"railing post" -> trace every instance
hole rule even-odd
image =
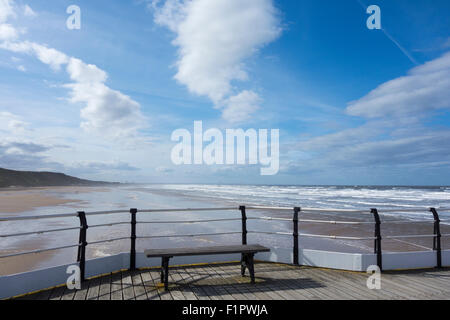
[[[85,281],[85,270],[86,252],[87,240],[86,242],[87,235],[87,231],[88,227],[85,212],[81,211],[77,213],[80,220],[80,225],[79,244],[78,251],[77,262],[79,262],[80,271],[80,275],[81,281]]]
[[[243,245],[247,245],[247,224],[246,207],[244,206],[240,206],[239,209],[241,211],[242,221],[242,243]]]
[[[136,269],[136,223],[137,225],[136,219],[137,209],[130,209],[131,219],[131,240],[130,261],[130,269],[131,271]]]
[[[247,245],[247,224],[246,207],[244,206],[240,206],[239,209],[241,211],[242,221],[242,245]],[[242,254],[241,255],[241,275],[243,276],[245,275],[245,271],[248,265],[246,255]]]
[[[293,222],[293,264],[295,265],[299,265],[299,238],[298,240],[299,232],[298,223],[299,217],[299,213],[302,209],[299,207],[295,207],[294,209]]]
[[[380,269],[381,272],[382,270],[382,258],[381,239],[382,241],[381,232],[381,221],[379,215],[378,210],[374,208],[375,209],[371,209],[371,213],[373,214],[375,221],[375,238],[376,238],[374,242],[374,252],[377,256],[377,265]]]
[[[442,268],[442,263],[441,244],[441,240],[440,221],[439,214],[435,208],[430,208],[431,213],[432,212],[434,219],[434,235],[435,235],[433,239],[433,250],[436,251],[437,259],[437,268]]]

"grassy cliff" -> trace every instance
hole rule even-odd
[[[0,168],[0,188],[5,187],[10,187],[14,186],[21,187],[33,187],[56,186],[83,186],[100,185],[111,184],[107,182],[85,180],[63,174],[64,173],[45,172],[17,171]]]

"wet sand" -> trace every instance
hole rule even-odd
[[[51,258],[54,253],[50,252],[46,252],[42,253],[36,254],[31,254],[8,258],[3,258],[0,264],[0,276],[5,275],[17,274],[31,270],[36,268],[39,264],[41,262]],[[5,255],[17,253],[23,251],[31,251],[39,249],[44,247],[44,242],[40,242],[32,244],[24,244],[20,250],[10,250],[0,251],[0,255]]]
[[[82,202],[80,200],[63,198],[59,195],[64,194],[75,194],[79,193],[108,191],[108,188],[94,187],[85,187],[69,186],[67,187],[48,187],[26,188],[0,188],[0,216],[5,216],[6,213],[20,213],[30,211],[40,207],[52,207],[62,205],[73,204],[75,205]]]
[[[4,217],[29,212],[42,207],[56,207],[61,205],[70,206],[75,206],[80,205],[83,201],[67,198],[62,198],[60,194],[72,194],[99,191],[108,191],[104,188],[84,187],[41,187],[37,188],[0,188],[0,217]],[[14,274],[28,271],[37,267],[43,261],[50,259],[56,253],[52,252],[45,252],[43,253],[26,255],[8,258],[4,258],[0,260],[0,275]],[[0,255],[5,255],[12,254],[24,251],[31,251],[41,249],[46,247],[46,241],[36,240],[31,241],[23,240],[11,250],[0,250]]]

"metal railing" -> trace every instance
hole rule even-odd
[[[76,213],[18,217],[0,217],[0,222],[13,221],[19,221],[77,217],[80,223],[80,227],[74,227],[8,234],[0,234],[0,238],[6,238],[74,230],[79,230],[79,240],[77,244],[56,247],[9,254],[0,256],[0,259],[77,247],[77,262],[80,268],[82,281],[85,277],[86,249],[88,245],[113,242],[123,240],[130,240],[130,270],[136,270],[136,239],[177,238],[211,236],[241,234],[243,246],[247,244],[247,234],[260,234],[286,236],[292,236],[293,264],[299,265],[299,237],[350,240],[374,240],[374,253],[376,254],[378,267],[382,270],[382,250],[381,219],[378,209],[371,209],[370,212],[363,210],[299,208],[256,206],[241,206],[239,207],[168,209],[151,209],[137,210],[139,209],[90,212],[81,211]],[[149,235],[136,236],[136,224],[193,224],[219,222],[229,222],[231,221],[241,221],[242,230],[237,232],[223,232],[195,234]],[[374,225],[374,237],[356,237],[299,233],[299,223],[347,225]],[[175,220],[137,221],[137,214],[152,213],[171,213],[209,211],[236,211],[239,210],[241,215],[239,218],[226,218],[191,220]],[[384,223],[403,223],[434,222],[434,231],[432,235],[404,235],[386,236],[384,239],[433,238],[433,251],[436,251],[437,262],[436,267],[442,267],[441,238],[450,236],[450,234],[441,234],[439,214],[435,208],[425,209],[432,213],[434,220],[400,220],[388,221]],[[129,224],[131,228],[130,236],[96,241],[87,243],[87,232],[89,228],[95,228]],[[303,219],[298,218],[300,213],[333,213],[331,212],[348,213],[370,213],[375,221],[346,221]],[[259,231],[247,230],[247,220],[278,221],[292,222],[292,232]],[[118,214],[129,213],[132,218],[128,221],[123,221],[93,225],[88,225],[87,216]],[[253,210],[292,211],[292,218],[247,216],[247,211]],[[383,210],[383,212],[421,212],[424,208],[418,209],[407,209]],[[450,209],[443,208],[439,211],[450,211]]]

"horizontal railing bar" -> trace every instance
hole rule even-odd
[[[148,213],[177,212],[181,212],[200,211],[224,211],[235,210],[239,210],[239,208],[237,207],[223,207],[221,208],[195,208],[175,209],[146,209],[138,210],[138,213]]]
[[[105,243],[116,241],[123,240],[128,240],[131,238],[129,237],[122,237],[120,238],[116,238],[112,239],[104,240],[95,241],[87,243],[88,245],[92,245],[96,244]]]
[[[106,211],[90,212],[85,212],[85,214],[86,216],[101,215],[118,214],[121,213],[130,213],[130,211],[128,210],[114,210],[110,211]]]
[[[175,235],[170,235],[144,236],[140,236],[136,238],[138,239],[142,239],[161,238],[167,238],[186,237],[191,237],[206,236],[225,235],[237,234],[241,234],[241,232],[224,232],[222,233],[201,234],[195,234]]]
[[[378,209],[378,212],[381,213],[387,213],[406,212],[429,212],[430,210],[430,208],[426,207],[428,208],[406,208],[388,209]],[[436,208],[437,211],[440,211],[440,209]]]
[[[181,223],[188,223],[186,224],[197,223],[215,222],[234,221],[241,221],[241,218],[231,218],[227,219],[220,219],[200,220],[181,220],[175,221],[177,220],[171,221],[137,221],[138,225],[139,223],[146,224],[165,224],[176,223],[174,224]]]
[[[68,213],[64,214],[56,214],[48,215],[34,216],[12,217],[0,217],[0,222],[9,221],[17,221],[32,220],[51,219],[58,218],[77,217],[79,213]],[[125,213],[129,213],[129,211],[120,210],[116,210],[114,211],[107,211],[89,212],[85,212],[86,215],[105,215],[110,214]]]
[[[262,206],[250,206],[245,208],[247,209],[245,210],[284,210],[293,211],[293,208],[295,207],[280,207]]]
[[[425,238],[434,237],[437,235],[399,235],[397,236],[385,236],[382,238],[387,239],[393,239],[410,238]]]
[[[441,237],[449,237],[450,235],[450,234],[441,234]]]
[[[299,222],[315,223],[319,223],[336,224],[350,224],[355,225],[370,224],[374,224],[374,222],[367,222],[349,221],[341,221],[323,220],[315,220],[299,219]]]
[[[0,217],[0,222],[9,221],[15,221],[34,220],[47,219],[58,218],[77,217],[77,213],[72,213],[68,214],[54,214],[50,215],[34,216],[13,217]]]
[[[260,231],[249,231],[246,233],[259,234],[267,234],[280,235],[293,236],[293,234],[292,233],[282,232],[276,232]]]
[[[103,227],[117,225],[128,225],[130,224],[129,220],[128,222],[119,222],[113,223],[101,224],[93,225],[89,225],[89,228]]]
[[[375,237],[352,237],[336,236],[320,235],[310,234],[306,234],[300,233],[299,236],[308,237],[324,238],[333,239],[353,240],[373,240],[377,238]]]
[[[383,224],[394,224],[411,223],[434,223],[434,220],[430,219],[431,220],[397,220],[391,221],[387,220],[383,220]]]
[[[305,213],[312,212],[318,212],[331,213],[335,212],[346,213],[365,213],[370,214],[370,210],[366,210],[340,209],[330,208],[332,209],[313,208],[302,208],[301,212],[307,212]]]
[[[0,238],[14,237],[17,236],[23,236],[37,234],[42,234],[47,233],[65,231],[74,230],[78,230],[82,227],[73,227],[71,228],[56,229],[50,230],[45,230],[33,232],[20,233],[12,234],[0,235]]]
[[[34,254],[51,251],[69,248],[82,246],[80,245],[82,244],[79,244],[75,245],[71,245],[58,247],[43,249],[36,250],[32,251],[24,252],[13,254],[6,255],[0,256],[0,259],[3,258],[13,257],[18,256],[30,254]]]
[[[264,220],[271,221],[269,220],[282,221],[288,221],[292,222],[294,220],[291,218],[282,218],[266,217],[247,217],[248,220]]]

